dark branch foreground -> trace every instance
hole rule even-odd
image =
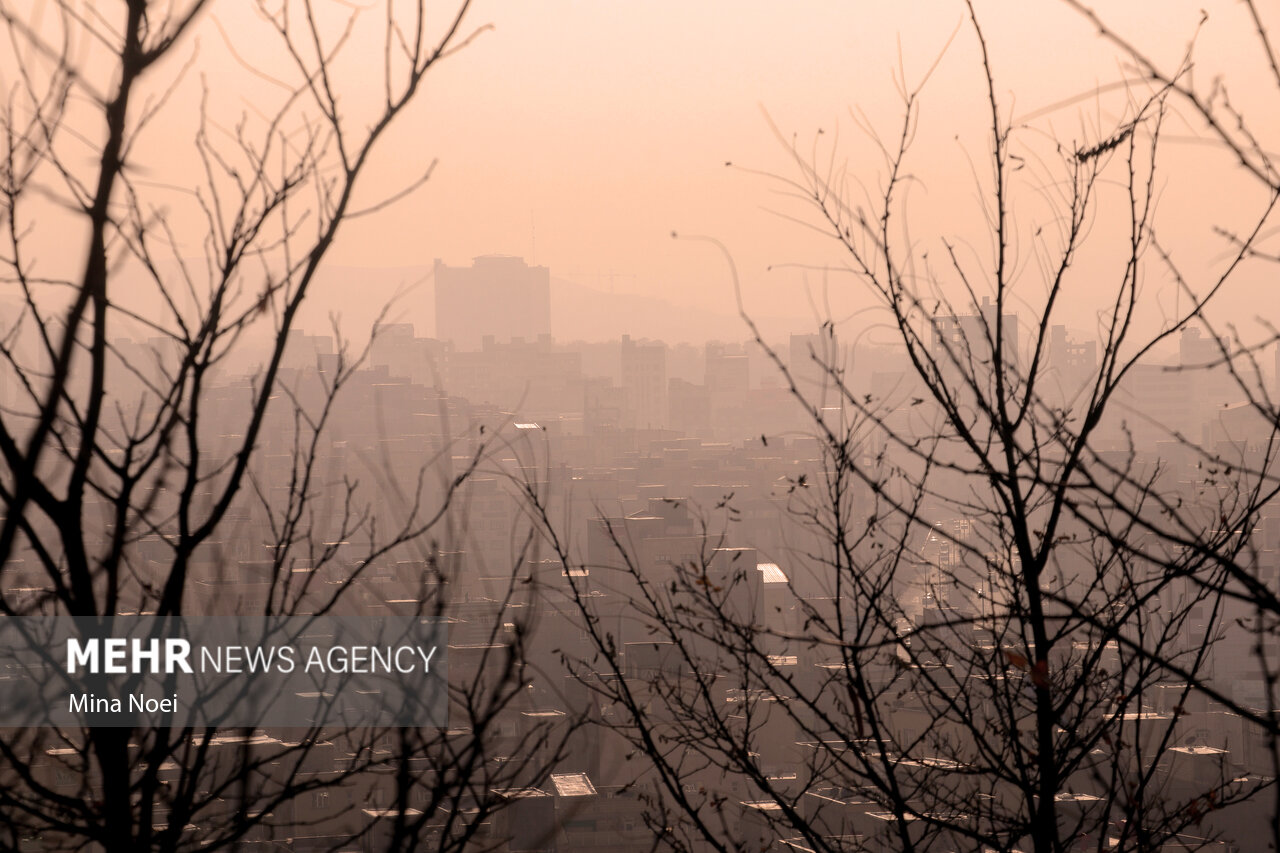
[[[0,277],[21,308],[4,323],[0,354],[11,403],[0,415],[0,605],[7,619],[30,611],[91,618],[108,627],[120,614],[151,613],[163,620],[238,619],[267,629],[290,617],[358,607],[367,619],[394,600],[414,602],[421,616],[443,624],[456,616],[447,551],[455,495],[488,453],[484,442],[460,441],[443,430],[427,440],[416,470],[391,471],[367,459],[363,485],[354,467],[336,473],[330,424],[363,357],[341,351],[314,365],[298,359],[296,323],[328,253],[347,219],[376,213],[424,182],[430,171],[387,199],[372,201],[358,191],[382,139],[416,100],[431,69],[477,35],[465,29],[468,1],[439,17],[423,3],[386,2],[381,11],[322,3],[258,3],[246,10],[211,3],[17,4],[0,2],[4,34],[0,123]],[[417,729],[353,728],[322,714],[286,730],[25,729],[0,732],[0,848],[129,851],[289,846],[336,850],[349,843],[389,849],[484,847],[477,836],[506,801],[497,791],[536,782],[563,749],[563,735],[535,726],[502,743],[504,762],[494,762],[495,718],[523,694],[523,621],[474,661],[457,669],[449,690],[449,726]],[[218,26],[217,12],[251,18],[256,31],[222,35],[260,87],[251,115],[219,115],[220,89],[205,81],[197,126],[184,129],[178,103],[193,96],[194,30]],[[383,90],[372,98],[345,82],[337,68],[361,26],[382,37]],[[517,556],[505,600],[468,618],[493,639],[516,595]],[[175,186],[153,182],[145,151],[160,145],[183,164]],[[34,255],[33,238],[55,234],[73,275]],[[228,369],[242,369],[248,347],[264,347],[257,371],[240,384],[227,384]]]

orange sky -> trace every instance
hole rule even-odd
[[[873,192],[884,174],[883,163],[850,114],[856,108],[886,136],[897,132],[901,107],[893,82],[900,62],[909,81],[917,81],[956,34],[925,90],[912,161],[911,237],[940,251],[942,234],[969,248],[976,265],[990,257],[976,199],[990,172],[981,158],[989,131],[974,37],[957,0],[745,2],[550,0],[481,0],[470,17],[472,25],[492,23],[494,29],[431,74],[425,95],[384,146],[364,188],[368,200],[396,189],[437,157],[440,164],[430,184],[383,215],[351,223],[330,258],[337,266],[390,268],[428,266],[436,256],[456,265],[482,253],[514,253],[550,266],[553,274],[591,287],[649,294],[679,306],[733,313],[729,278],[721,258],[705,244],[672,241],[671,231],[713,235],[728,245],[741,269],[748,308],[762,317],[807,315],[803,275],[793,267],[767,272],[770,265],[842,263],[831,242],[778,214],[806,217],[806,206],[781,194],[782,184],[724,163],[793,177],[796,171],[763,116],[766,110],[783,133],[826,160],[835,145],[836,162]],[[999,97],[1008,116],[1031,117],[1030,144],[1044,146],[1049,138],[1095,141],[1114,128],[1121,103],[1118,94],[1052,107],[1124,76],[1114,51],[1096,39],[1086,23],[1055,0],[978,0],[977,8],[991,44]],[[1210,228],[1260,200],[1208,146],[1174,139],[1167,149],[1161,227],[1198,273],[1222,254]],[[190,168],[190,148],[182,143],[203,73],[228,126],[272,92],[232,60],[218,29],[209,18],[188,47],[200,46],[182,98],[143,149],[148,168],[179,183]],[[1121,29],[1136,33],[1163,60],[1174,65],[1196,25],[1202,3],[1113,1],[1099,6]],[[1231,75],[1237,101],[1245,101],[1263,66],[1240,46],[1250,36],[1239,3],[1216,3],[1199,48],[1204,78],[1221,63]],[[379,11],[371,6],[368,31],[354,39],[344,66],[347,104],[380,94]],[[272,69],[274,44],[238,3],[214,3],[214,15],[241,55]],[[1107,269],[1101,258],[1086,258],[1064,319],[1082,328],[1091,327]],[[315,306],[365,322],[368,295],[334,284]],[[1045,215],[1038,191],[1055,173],[1044,168],[1021,188],[1015,207],[1028,229]],[[830,280],[838,315],[866,305],[866,298],[838,275]],[[1236,313],[1258,310],[1248,292],[1271,273],[1246,271],[1246,292],[1227,303]],[[1021,247],[1030,301],[1038,289],[1029,242]],[[1173,119],[1168,133],[1188,139],[1202,127]],[[430,329],[412,298],[402,315]],[[1273,122],[1277,111],[1260,99],[1256,117]],[[1104,210],[1096,222],[1100,232],[1113,226]]]

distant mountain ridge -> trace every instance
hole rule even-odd
[[[747,326],[728,304],[723,312],[677,304],[660,297],[628,292],[607,292],[553,276],[551,282],[551,332],[556,341],[604,342],[622,337],[659,339],[671,344],[683,342],[700,343],[709,340],[738,341],[749,337]],[[338,316],[344,334],[354,342],[361,341],[384,307],[390,302],[386,322],[412,323],[419,336],[435,336],[434,297],[431,266],[372,268],[329,266],[319,272],[313,298],[308,301],[301,325],[310,333],[328,334],[331,316]],[[812,328],[815,324],[801,317],[757,317],[765,334],[774,337]]]
[[[615,340],[626,334],[634,338],[660,339],[670,344],[682,342],[700,343],[707,340],[737,341],[749,337],[749,330],[741,318],[731,311],[717,312],[673,303],[663,298],[633,293],[609,293],[552,276],[552,335],[557,341],[586,340]],[[779,324],[774,318],[760,318],[769,329]]]

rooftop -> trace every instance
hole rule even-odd
[[[558,795],[563,797],[592,796],[597,793],[596,789],[586,773],[582,772],[575,773],[551,774],[551,781],[555,788]]]

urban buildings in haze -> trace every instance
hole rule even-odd
[[[550,287],[550,270],[544,266],[530,266],[522,258],[504,255],[485,255],[474,258],[470,267],[453,267],[436,258],[434,267],[436,338],[451,342],[456,349],[466,351],[479,350],[487,336],[499,343],[508,343],[514,340],[534,341],[551,332]]]

